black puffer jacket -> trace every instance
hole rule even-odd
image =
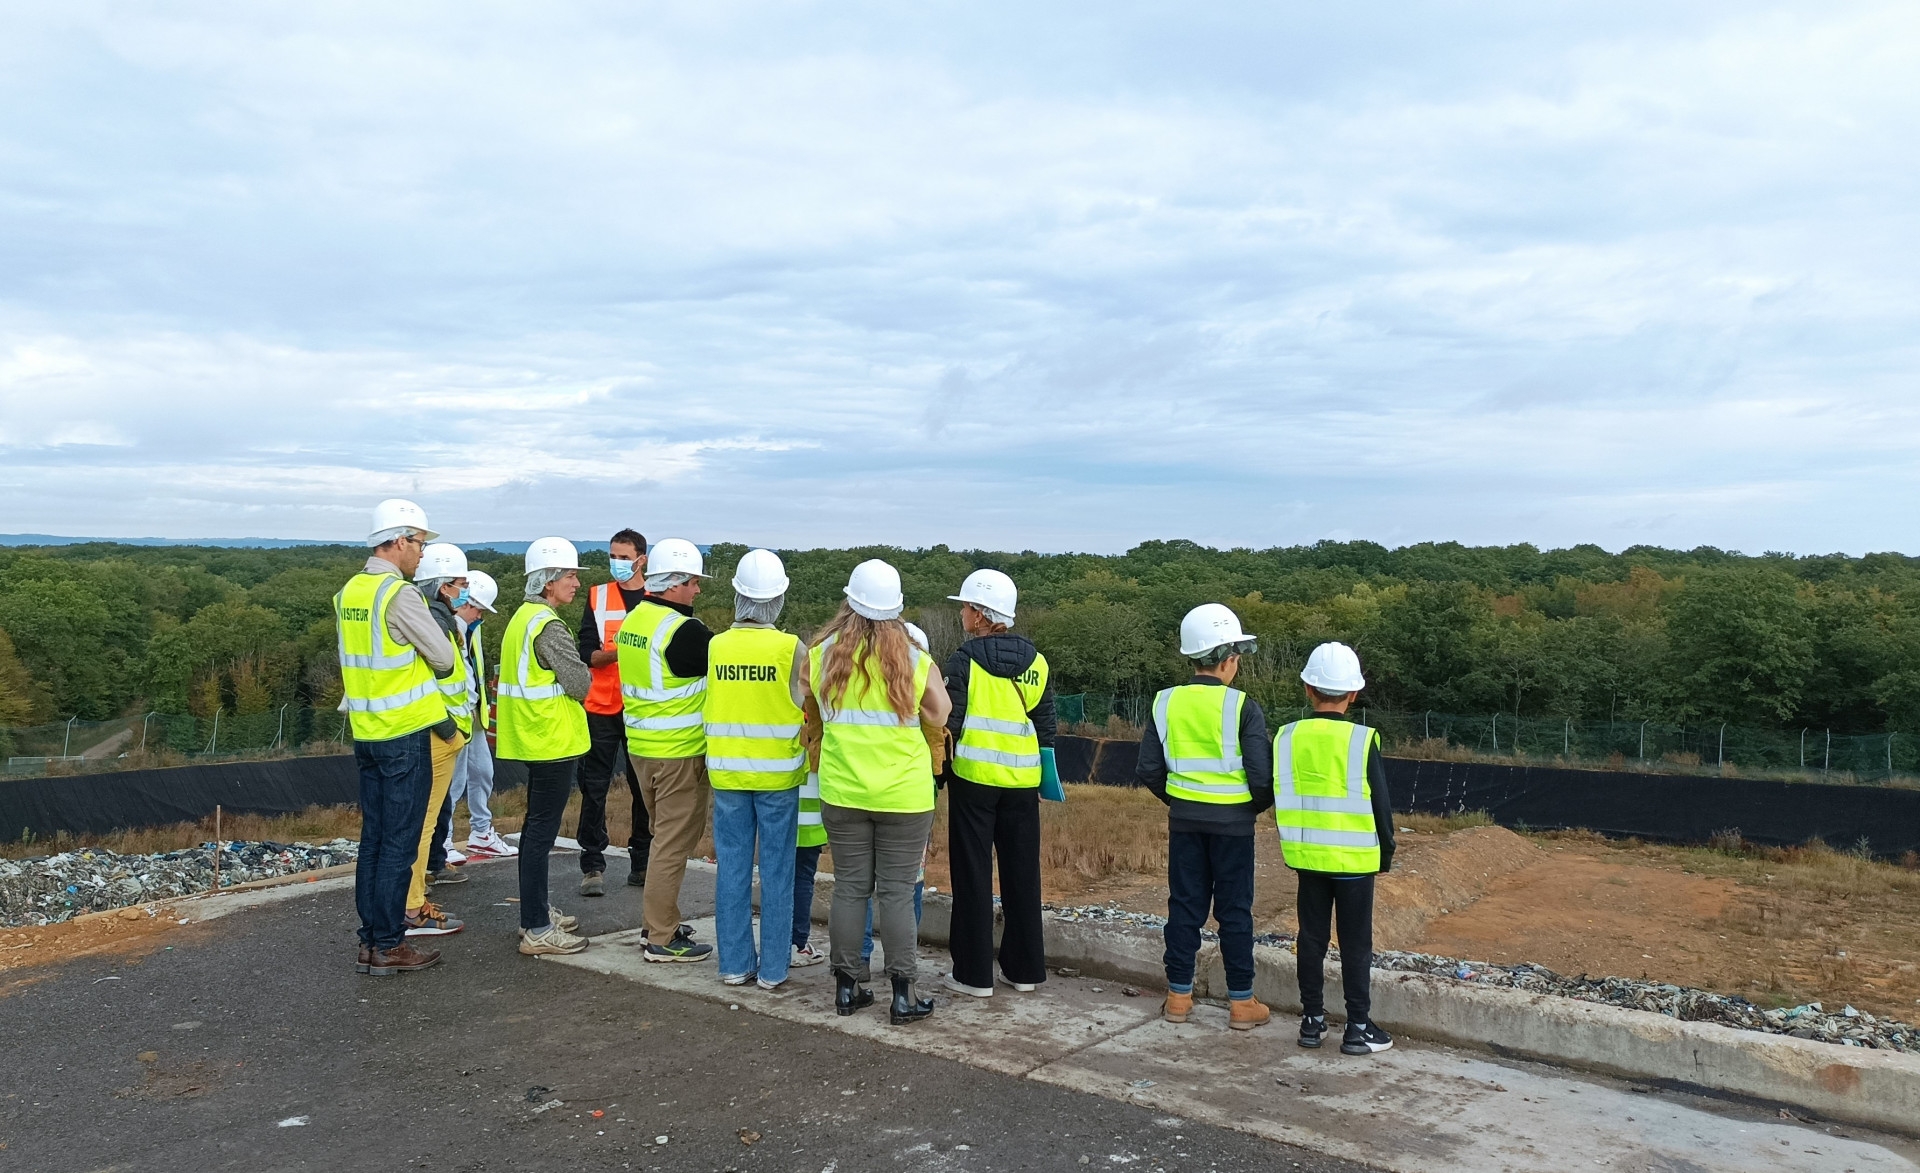
[[[1017,633],[1002,633],[968,640],[949,658],[944,669],[946,687],[953,706],[947,725],[957,744],[967,712],[967,689],[972,664],[977,663],[990,674],[1012,680],[1031,667],[1038,653],[1031,639]],[[1039,701],[1029,712],[1041,748],[1054,746],[1057,727],[1053,688],[1050,679]]]

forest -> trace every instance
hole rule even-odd
[[[1227,602],[1261,640],[1239,683],[1270,709],[1298,704],[1297,672],[1315,643],[1340,638],[1360,650],[1369,679],[1365,704],[1389,712],[1433,711],[1575,721],[1690,723],[1829,730],[1838,735],[1920,731],[1920,561],[1900,554],[1751,556],[1714,549],[1476,547],[1434,542],[1392,549],[1366,541],[1224,551],[1176,540],[1146,542],[1118,556],[872,548],[783,552],[792,580],[785,625],[804,634],[832,614],[852,565],[879,556],[901,568],[910,609],[943,654],[960,640],[955,604],[944,601],[970,570],[987,565],[1009,572],[1022,590],[1019,623],[1051,660],[1058,690],[1138,698],[1185,677],[1175,646],[1179,617],[1199,601]],[[151,712],[206,717],[266,713],[286,705],[327,711],[339,698],[330,598],[366,555],[345,545],[268,549],[94,544],[0,550],[0,728]],[[716,630],[731,621],[730,573],[744,547],[715,545],[699,613]],[[521,590],[520,556],[473,549],[470,561],[500,579],[503,615],[486,626],[492,651]],[[584,582],[605,581],[605,554],[586,552]]]

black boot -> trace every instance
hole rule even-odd
[[[836,1013],[840,1016],[851,1016],[859,1009],[872,1005],[875,999],[870,988],[862,987],[853,975],[835,969],[834,974],[836,981]]]
[[[890,1018],[893,1025],[901,1025],[921,1020],[931,1015],[934,1009],[934,1002],[929,998],[916,998],[913,987],[913,979],[894,976],[892,980],[893,998],[890,1010]]]

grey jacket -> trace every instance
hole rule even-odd
[[[578,702],[584,702],[592,684],[592,672],[588,665],[581,659],[572,635],[562,622],[548,622],[536,635],[533,642],[533,654],[541,666],[554,673],[558,683],[567,696]]]

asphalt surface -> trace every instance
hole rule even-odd
[[[497,862],[468,868],[473,881],[439,890],[435,899],[469,921],[466,933],[436,940],[447,956],[439,968],[378,980],[353,973],[355,919],[350,891],[308,894],[168,935],[172,948],[139,958],[87,958],[21,976],[40,976],[0,998],[0,1170],[658,1170],[823,1173],[899,1170],[1356,1171],[1365,1167],[1117,1102],[1025,1081],[624,981],[523,958],[513,949],[515,866]],[[608,898],[578,898],[575,857],[552,857],[555,902],[580,916],[588,934],[638,927],[640,890],[624,887],[625,861],[614,860]],[[710,877],[689,873],[683,903],[689,916],[710,911]]]

